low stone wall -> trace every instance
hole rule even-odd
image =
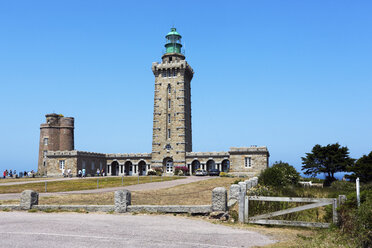
[[[107,212],[114,211],[114,205],[35,205],[31,208],[33,209],[42,210],[61,210],[72,211],[83,210],[91,212]]]
[[[127,212],[144,212],[165,213],[185,213],[202,214],[206,214],[212,212],[212,206],[210,205],[199,205],[195,206],[191,205],[133,205],[127,207]]]
[[[22,192],[21,196],[20,205],[0,205],[0,210],[28,210],[32,209],[43,210],[59,210],[74,211],[83,210],[91,212],[109,212],[114,211],[118,213],[133,212],[143,212],[166,213],[180,213],[203,214],[207,214],[213,212],[227,212],[227,193],[226,188],[220,187],[214,189],[212,192],[212,205],[131,205],[131,192],[128,190],[120,190],[115,192],[114,197],[114,205],[38,205],[39,194],[35,191],[29,190]]]

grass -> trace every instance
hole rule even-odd
[[[1,178],[0,181],[0,185],[5,183],[16,182],[30,182],[34,181],[51,180],[55,180],[55,178],[7,178],[5,179]]]
[[[97,178],[84,178],[86,179],[69,180],[59,181],[55,181],[47,182],[47,192],[58,192],[73,191],[82,190],[97,189]],[[19,193],[25,190],[30,189],[40,192],[45,192],[45,181],[40,183],[33,183],[14,185],[6,185],[0,186],[0,194],[9,193]],[[99,188],[119,187],[122,186],[122,177],[103,177],[99,179]],[[181,179],[183,177],[156,177],[144,176],[139,178],[139,184],[144,183],[166,181]],[[124,186],[138,184],[138,177],[124,177]]]
[[[211,193],[213,188],[218,187],[224,187],[228,189],[235,179],[224,177],[219,178],[215,178],[192,183],[177,186],[165,189],[132,192],[132,205],[206,205],[211,204]],[[39,205],[114,205],[114,192],[109,192],[107,193],[81,194],[70,194],[46,197],[39,197]],[[18,204],[20,200],[8,200],[6,201],[1,201],[1,204]]]

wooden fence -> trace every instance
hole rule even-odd
[[[257,186],[257,178],[253,178],[244,182],[239,182],[240,189],[237,198],[239,202],[239,221],[243,223],[252,223],[259,224],[280,225],[297,226],[310,227],[320,227],[325,228],[329,227],[331,223],[310,222],[300,221],[276,220],[272,220],[268,218],[270,218],[287,214],[306,210],[323,206],[332,205],[332,221],[335,225],[338,222],[337,217],[338,216],[337,209],[337,205],[342,203],[346,200],[346,196],[342,195],[339,196],[338,200],[335,198],[311,198],[289,197],[279,197],[257,196],[247,196],[247,189]],[[260,201],[283,202],[292,202],[309,203],[309,204],[287,209],[264,214],[253,216],[249,216],[249,201]]]
[[[309,198],[287,197],[277,197],[255,196],[245,196],[244,211],[244,222],[247,223],[261,224],[280,225],[298,226],[309,227],[320,227],[325,228],[329,227],[330,223],[310,222],[298,221],[276,220],[270,220],[269,218],[310,209],[324,206],[328,205],[332,205],[333,213],[333,223],[337,223],[337,198]],[[260,201],[283,202],[291,202],[312,203],[287,209],[264,214],[249,217],[249,201]]]

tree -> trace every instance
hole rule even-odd
[[[372,150],[368,155],[364,155],[360,158],[357,160],[355,164],[348,167],[346,171],[352,172],[354,173],[350,175],[346,175],[346,178],[350,179],[354,181],[355,181],[357,177],[359,177],[361,182],[366,182],[364,183],[371,182],[372,180]]]
[[[355,161],[349,157],[349,152],[347,147],[342,147],[337,143],[335,144],[330,144],[326,146],[322,146],[318,144],[314,146],[311,153],[306,153],[306,157],[302,157],[302,169],[306,175],[316,176],[322,173],[326,174],[326,182],[328,181],[330,183],[336,180],[334,176],[335,172],[342,172],[347,170],[347,166],[351,166]]]
[[[272,166],[272,167],[266,169],[260,174],[259,178],[260,184],[262,181],[262,184],[266,185],[270,185],[275,187],[279,187],[286,186],[293,184],[297,184],[300,178],[299,174],[294,167],[285,162],[279,161],[280,162],[275,162]]]

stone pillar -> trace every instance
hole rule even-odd
[[[247,190],[251,188],[252,188],[252,181],[251,180],[247,180],[245,181],[247,189]]]
[[[38,199],[39,195],[36,191],[30,190],[26,190],[21,193],[20,204],[21,209],[27,210],[32,208],[33,205],[38,205]]]
[[[131,192],[128,190],[124,189],[124,190],[115,191],[114,199],[115,203],[114,201],[115,207],[114,205],[115,212],[122,213],[126,212],[127,210],[127,206],[131,205]]]
[[[241,191],[242,191],[246,192],[247,190],[247,184],[244,182],[240,182],[237,184],[241,187]]]
[[[239,185],[237,184],[232,184],[230,187],[230,191],[229,200],[234,199],[238,200],[239,199],[239,195],[240,191],[241,190]]]
[[[223,187],[216,187],[218,188],[214,188],[212,192],[212,211],[227,211],[227,190]]]

